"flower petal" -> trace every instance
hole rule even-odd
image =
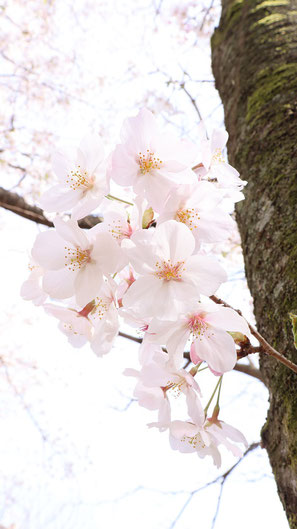
[[[232,370],[237,360],[236,350],[234,340],[228,333],[221,330],[212,328],[211,327],[193,341],[193,348],[200,359],[206,361],[212,370],[221,373]]]
[[[32,251],[32,255],[36,262],[41,265],[44,269],[51,270],[58,270],[64,267],[65,263],[65,243],[63,240],[54,230],[51,229],[46,232],[41,233],[37,235]]]
[[[80,269],[76,276],[74,284],[77,304],[81,306],[85,306],[89,302],[96,297],[98,293],[103,282],[103,273],[101,268],[97,265],[92,263],[88,263],[87,265]]]

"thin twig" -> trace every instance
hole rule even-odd
[[[264,383],[263,377],[262,376],[260,370],[256,368],[249,365],[237,363],[234,367],[233,370],[244,373],[257,379]]]
[[[232,472],[242,461],[249,453],[260,446],[260,442],[256,442],[251,444],[240,459],[231,467],[223,474],[199,488],[192,491],[188,493],[188,497],[175,518],[170,525],[168,529],[174,529],[178,521],[193,498],[197,493],[214,484],[220,482],[221,487],[220,491],[219,500],[214,517],[212,523],[212,529],[213,529],[218,515],[222,493],[222,489],[227,478]]]
[[[139,337],[135,337],[131,335],[120,331],[118,334],[118,335],[122,337],[138,343],[142,343],[143,339]]]
[[[180,85],[181,90],[183,90],[190,100],[194,107],[198,115],[200,121],[202,121],[202,116],[199,109],[195,99],[193,97],[187,89],[186,90],[185,83],[183,82],[181,82]]]
[[[208,8],[207,9],[200,26],[199,31],[203,31],[202,30],[206,21],[207,17],[211,10],[213,6],[214,2],[214,0],[212,0]]]
[[[273,357],[296,373],[297,373],[297,365],[295,364],[286,357],[273,348],[255,328],[248,322],[247,322],[250,330],[253,336],[258,340],[261,345],[261,350],[258,352],[263,352]],[[220,304],[224,306],[232,309],[242,316],[242,314],[240,310],[234,308],[229,304],[213,295],[211,298],[215,303]]]
[[[259,380],[264,383],[262,376],[259,370],[259,369],[256,368],[250,365],[241,364],[237,363],[234,367],[233,370],[246,374]],[[143,340],[142,338],[131,335],[120,331],[119,336],[137,343],[141,344]],[[185,352],[184,355],[186,362],[184,369],[188,367],[190,365],[191,361],[190,357],[189,352]]]
[[[224,484],[225,484],[226,480],[233,470],[237,467],[244,457],[250,453],[252,451],[260,446],[260,442],[255,442],[250,445],[244,453],[241,459],[240,459],[229,469],[221,476],[217,479],[218,482],[221,478],[220,489],[220,491],[217,503],[216,511],[213,518],[212,522],[211,529],[214,529],[217,518],[219,512],[221,501]]]

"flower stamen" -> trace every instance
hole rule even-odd
[[[185,208],[187,209],[180,208],[177,212],[175,216],[175,220],[179,222],[181,222],[188,226],[190,230],[192,230],[198,228],[198,221],[201,219],[197,210],[193,208]]]
[[[72,190],[75,190],[83,188],[86,190],[90,189],[93,186],[94,182],[94,177],[90,176],[88,172],[86,170],[82,171],[80,166],[79,164],[77,168],[75,171],[71,170],[69,175],[67,175],[67,179],[66,182]]]
[[[76,271],[84,267],[87,263],[91,262],[91,249],[82,250],[81,248],[70,248],[66,246],[63,248],[66,250],[65,261],[65,266],[71,271]]]
[[[166,261],[163,261],[160,263],[157,261],[155,265],[157,269],[155,273],[156,276],[160,279],[167,281],[173,280],[177,281],[181,281],[182,279],[182,274],[185,270],[184,265],[184,261],[179,261],[175,264],[172,264],[170,260]]]
[[[146,154],[142,154],[141,152],[138,153],[139,157],[138,164],[139,162],[140,170],[141,174],[146,174],[152,171],[153,170],[157,170],[161,169],[161,166],[163,162],[159,158],[155,156],[155,154],[148,149],[147,150]]]

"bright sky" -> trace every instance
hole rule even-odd
[[[0,484],[0,524],[9,529],[113,529],[120,526],[132,529],[171,529],[190,493],[220,475],[208,458],[202,460],[191,454],[181,454],[170,450],[167,435],[146,427],[156,416],[131,401],[135,381],[121,374],[125,367],[137,367],[137,345],[118,338],[111,353],[102,359],[95,357],[88,347],[73,349],[59,332],[55,321],[19,296],[20,285],[27,277],[28,256],[39,227],[1,209],[0,220],[2,243],[9,251],[4,253],[1,291],[3,318],[1,322],[2,362],[0,383],[2,392],[0,450],[2,455]],[[41,21],[52,2],[21,1],[13,0],[8,5],[4,29],[11,37],[5,53],[19,65],[3,62],[3,73],[14,77],[3,81],[2,94],[9,99],[4,115],[15,114],[16,128],[9,160],[27,164],[34,178],[27,177],[16,191],[38,195],[40,187],[46,187],[44,172],[50,170],[47,160],[54,142],[66,143],[79,140],[89,128],[100,132],[109,150],[117,141],[122,120],[145,104],[157,114],[161,122],[174,124],[180,134],[195,139],[195,127],[200,120],[187,94],[166,84],[166,80],[183,80],[182,70],[187,71],[193,80],[211,80],[208,38],[202,39],[193,21],[204,2],[158,2],[162,9],[157,17],[154,2],[129,0],[54,2],[49,20]],[[280,504],[265,451],[257,449],[244,460],[228,479],[224,488],[216,529],[250,529],[251,525],[273,529],[284,529],[288,526]],[[258,381],[236,372],[225,376],[222,399],[225,420],[244,432],[249,442],[257,441],[266,416],[267,392]],[[216,484],[194,495],[175,525],[176,529],[211,529],[220,487]],[[220,293],[251,319],[251,306],[243,275],[242,257],[235,244],[226,262],[231,281]],[[209,129],[223,123],[222,109],[212,83],[187,82],[186,87],[195,99]],[[1,175],[1,185],[11,189],[21,176],[13,171]],[[224,451],[222,473],[237,461]],[[28,41],[24,49],[14,44],[20,34],[20,27]],[[205,371],[201,376],[201,384],[207,393],[209,377]],[[18,151],[37,154],[31,162]],[[187,18],[181,10],[189,5]],[[43,42],[36,40],[43,31]],[[35,73],[28,71],[33,63]],[[26,88],[26,96],[19,95]]]

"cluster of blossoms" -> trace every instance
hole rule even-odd
[[[46,211],[58,213],[54,221],[55,228],[38,234],[32,250],[31,275],[21,288],[23,297],[43,306],[45,310],[59,320],[59,327],[73,346],[80,347],[88,341],[96,355],[101,356],[109,352],[118,333],[120,319],[139,329],[144,334],[139,354],[140,370],[126,369],[125,373],[138,379],[134,395],[141,406],[158,411],[157,421],[149,425],[168,432],[172,448],[184,452],[195,452],[201,457],[212,455],[215,465],[220,466],[221,457],[218,447],[222,443],[236,456],[243,454],[236,443],[247,444],[244,436],[237,430],[219,419],[218,397],[211,415],[207,412],[215,395],[219,396],[223,373],[233,369],[237,359],[236,346],[232,333],[250,336],[247,322],[233,310],[214,303],[210,298],[227,278],[224,269],[210,254],[214,244],[226,240],[234,227],[234,222],[224,206],[226,202],[241,200],[243,183],[236,170],[223,159],[222,152],[228,136],[225,131],[215,130],[211,138],[207,139],[204,128],[200,125],[201,139],[198,146],[186,141],[180,141],[170,134],[161,132],[153,115],[143,108],[137,116],[125,120],[121,133],[121,142],[106,160],[100,137],[87,136],[76,150],[55,154],[53,166],[59,182],[42,196],[41,205]],[[217,379],[215,390],[204,409],[201,402],[202,395],[196,378],[204,361]],[[104,220],[88,230],[80,229],[78,221],[99,207]],[[173,420],[173,405],[175,396],[180,396],[184,409],[182,418]],[[122,186],[129,196],[119,199],[109,194],[111,185]],[[71,213],[71,218],[65,219],[65,213]]]

